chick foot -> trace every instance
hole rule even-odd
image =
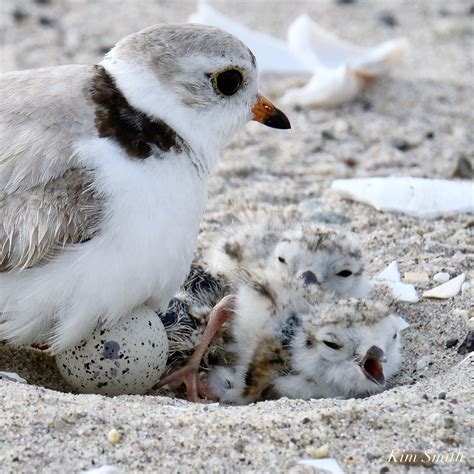
[[[216,396],[209,391],[199,374],[199,370],[202,359],[211,342],[222,325],[232,316],[235,305],[235,295],[227,295],[214,307],[210,314],[208,323],[204,332],[192,355],[185,366],[162,378],[156,388],[167,386],[172,389],[184,383],[186,387],[187,397],[189,401],[198,402],[201,398],[209,400],[215,400]]]

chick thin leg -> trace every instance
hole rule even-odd
[[[210,314],[208,323],[204,332],[192,355],[185,366],[166,376],[159,381],[158,388],[168,385],[172,388],[184,383],[186,387],[188,401],[199,401],[199,396],[208,399],[214,399],[216,398],[208,389],[199,376],[199,368],[203,357],[211,342],[220,328],[233,314],[235,299],[235,295],[227,295],[214,307]]]

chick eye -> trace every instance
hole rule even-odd
[[[284,263],[282,264],[286,264],[286,261],[284,257],[279,256],[278,258],[279,262]]]
[[[393,339],[396,339],[397,337],[397,333],[395,333],[393,337]]]
[[[324,344],[328,347],[335,350],[340,350],[342,347],[342,345],[336,343],[331,341],[323,341]]]
[[[346,278],[352,275],[352,272],[349,270],[343,270],[339,272],[335,275]]]
[[[218,74],[214,79],[214,84],[218,91],[224,95],[228,96],[232,95],[236,93],[240,87],[243,81],[242,74],[238,70],[234,69],[228,69]]]

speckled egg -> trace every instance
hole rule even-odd
[[[168,351],[168,341],[165,329],[157,313],[146,306],[137,307],[128,317],[120,319],[117,325],[109,329],[99,327],[94,331],[89,339],[83,341],[74,347],[56,355],[56,361],[61,374],[73,388],[83,393],[97,393],[107,395],[134,394],[144,394],[157,383],[166,366]]]

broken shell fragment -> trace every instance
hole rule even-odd
[[[446,299],[456,296],[460,291],[463,284],[465,280],[465,275],[464,273],[460,275],[439,286],[436,287],[423,293],[423,297],[427,298]]]

